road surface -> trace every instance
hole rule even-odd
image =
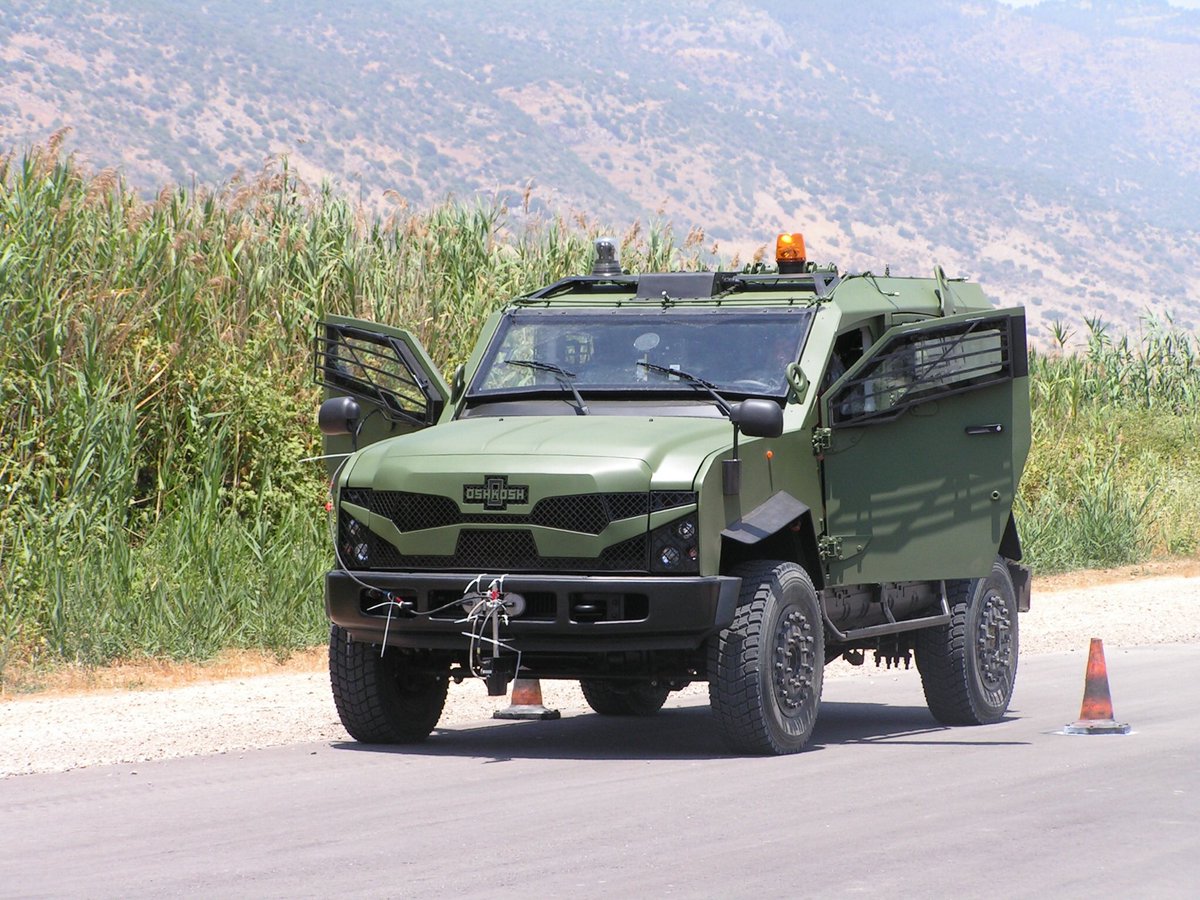
[[[563,896],[791,897],[899,893],[909,896],[1195,896],[1200,876],[1200,645],[1110,650],[1107,666],[1118,719],[1134,726],[1129,736],[1065,736],[1060,729],[1079,714],[1085,656],[1075,652],[1024,658],[1011,715],[994,727],[940,728],[926,712],[915,671],[900,679],[848,679],[829,683],[811,751],[784,758],[732,757],[719,744],[707,709],[693,699],[650,720],[574,715],[557,722],[481,722],[439,731],[423,746],[401,750],[336,742],[0,779],[0,896]]]

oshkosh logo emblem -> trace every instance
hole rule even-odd
[[[464,485],[463,502],[467,504],[482,504],[485,510],[505,510],[509,504],[528,504],[529,488],[524,485],[508,485],[507,476],[486,476],[482,485]]]

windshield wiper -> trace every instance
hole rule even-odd
[[[731,405],[718,392],[715,385],[700,377],[675,367],[667,367],[645,361],[638,361],[637,365],[658,373],[679,377],[698,389],[706,390],[713,396],[722,412],[728,417],[732,419]]]
[[[504,364],[548,372],[554,374],[557,384],[565,390],[569,390],[573,395],[578,405],[576,411],[578,415],[589,415],[589,410],[573,382],[576,377],[576,373],[570,372],[554,364],[532,359],[507,359]]]

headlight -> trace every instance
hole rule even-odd
[[[676,574],[693,574],[698,572],[698,528],[695,512],[685,517],[653,530],[651,534],[652,557],[651,562],[652,571]]]
[[[369,565],[371,557],[371,546],[373,539],[370,531],[365,524],[343,512],[341,519],[340,537],[338,546],[341,565],[350,568],[364,568]]]

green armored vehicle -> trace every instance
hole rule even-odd
[[[1018,660],[1018,610],[1027,610],[1031,590],[1011,509],[1031,438],[1024,310],[993,308],[977,285],[951,279],[849,275],[805,261],[801,235],[784,235],[777,245],[778,265],[758,271],[625,274],[611,241],[598,241],[594,269],[515,300],[490,318],[470,358],[447,385],[410,334],[384,325],[333,317],[319,325],[314,369],[327,394],[318,418],[336,468],[333,479],[336,564],[326,577],[332,689],[343,724],[358,741],[392,743],[424,739],[439,721],[450,678],[481,677],[492,695],[503,695],[512,678],[577,679],[592,709],[607,715],[656,713],[672,690],[707,680],[715,721],[733,749],[784,754],[802,749],[814,731],[826,663],[838,658],[906,666],[914,655],[930,710],[944,724],[983,724],[1001,719],[1010,703]]]

